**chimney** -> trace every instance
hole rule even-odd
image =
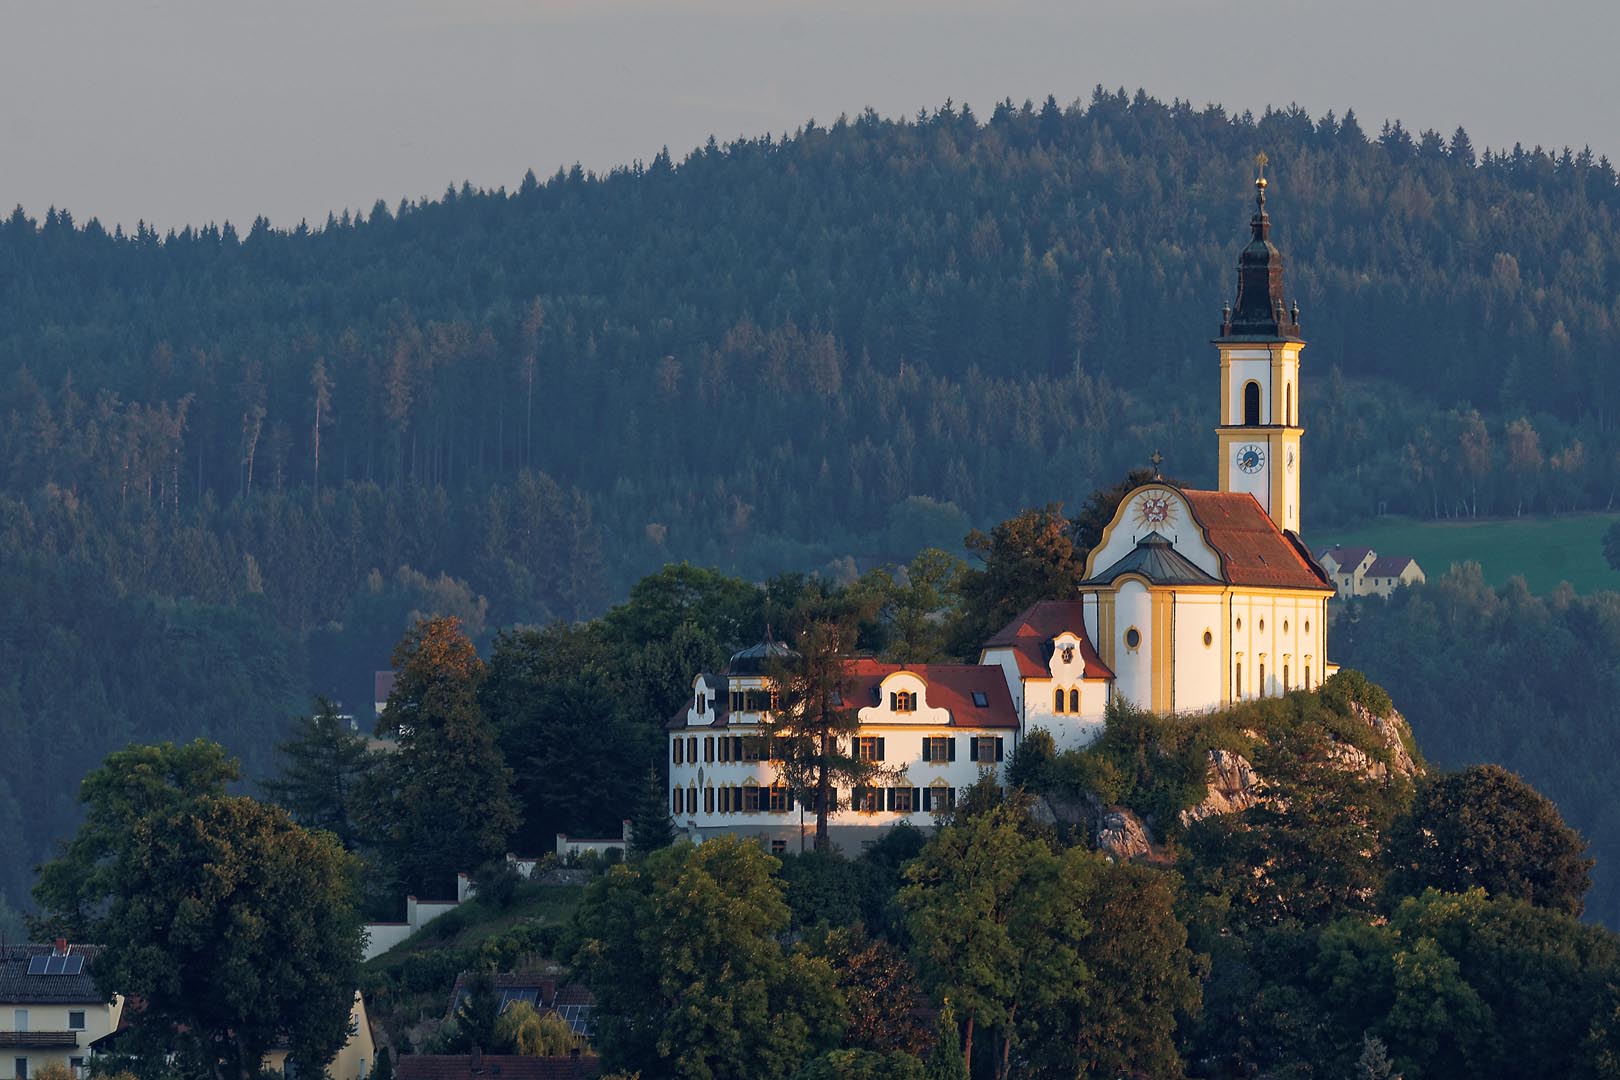
[[[475,1045],[471,1048],[470,1057],[470,1071],[476,1074],[482,1070],[482,1052],[479,1046]]]
[[[59,937],[55,940],[54,947],[54,955],[63,956],[67,954],[68,950],[68,943],[66,938]]]

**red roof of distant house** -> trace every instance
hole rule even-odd
[[[1018,716],[1001,669],[993,665],[925,664],[908,665],[890,664],[862,658],[848,661],[849,681],[847,704],[860,709],[877,703],[880,683],[895,672],[909,671],[926,682],[925,703],[931,707],[948,709],[954,726],[973,728],[1017,728]],[[986,703],[982,706],[975,703],[975,693]]]
[[[1209,543],[1221,558],[1222,579],[1229,584],[1244,586],[1333,590],[1332,582],[1295,535],[1280,529],[1251,494],[1182,490]]]
[[[1416,561],[1412,556],[1379,556],[1368,568],[1364,573],[1364,577],[1399,577],[1409,565]]]
[[[1074,633],[1080,640],[1080,651],[1084,664],[1084,678],[1112,679],[1113,673],[1102,660],[1087,636],[1084,624],[1082,601],[1074,600],[1044,600],[1033,603],[982,645],[983,649],[1008,648],[1014,651],[1020,674],[1027,678],[1050,678],[1049,662],[1052,640],[1064,632]]]
[[[386,702],[392,691],[397,674],[391,670],[374,672],[374,702]]]
[[[479,1055],[404,1055],[395,1060],[394,1069],[398,1080],[523,1080],[594,1080],[601,1072],[600,1060],[593,1056],[570,1058],[483,1054]]]

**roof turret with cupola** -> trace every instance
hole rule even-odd
[[[1255,180],[1256,208],[1251,220],[1251,240],[1241,252],[1238,264],[1238,284],[1235,305],[1225,306],[1218,340],[1302,341],[1297,303],[1288,304],[1284,295],[1282,254],[1270,239],[1271,221],[1265,209],[1267,182],[1263,172],[1266,159],[1263,153],[1257,159],[1261,174]]]

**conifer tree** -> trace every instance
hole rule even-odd
[[[934,1043],[925,1064],[925,1080],[969,1080],[968,1068],[961,1044],[961,1038],[955,1012],[948,996],[943,1001],[938,1015]]]
[[[347,849],[355,849],[358,840],[355,824],[356,803],[372,763],[366,741],[326,697],[318,697],[314,714],[296,719],[289,739],[279,747],[285,761],[279,774],[265,783],[266,792],[304,827],[323,829],[334,833]]]
[[[666,787],[657,768],[649,768],[631,810],[631,835],[628,855],[635,859],[645,858],[648,854],[673,842],[675,831],[666,800]]]

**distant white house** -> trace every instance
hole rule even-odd
[[[1324,549],[1317,554],[1317,560],[1333,581],[1339,596],[1363,596],[1376,595],[1387,598],[1399,586],[1426,583],[1426,577],[1416,560],[1409,555],[1381,556],[1372,549],[1364,546],[1337,546]]]

